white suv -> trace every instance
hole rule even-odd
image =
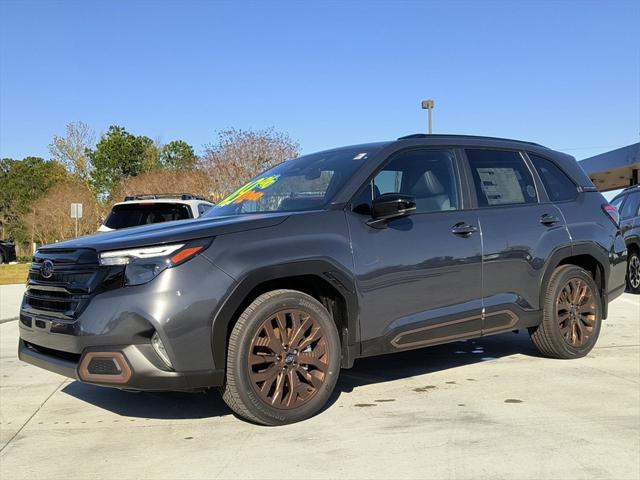
[[[189,194],[156,194],[128,196],[123,201],[115,204],[104,222],[97,231],[104,232],[125,228],[169,221],[191,219],[200,217],[215,204],[201,197]]]

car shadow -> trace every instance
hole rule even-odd
[[[328,409],[343,394],[348,394],[360,386],[388,382],[410,377],[448,370],[481,362],[487,362],[516,354],[531,356],[540,356],[528,337],[525,329],[516,334],[509,333],[415,350],[357,360],[352,369],[342,370],[335,390],[323,410]],[[61,391],[86,402],[122,416],[149,419],[199,419],[230,415],[231,411],[224,403],[216,388],[201,392],[130,392],[112,388],[95,386],[74,381]]]
[[[532,343],[526,330],[522,330],[517,333],[508,333],[414,350],[356,360],[354,368],[342,371],[336,390],[337,394],[350,392],[356,387],[364,385],[394,381],[399,379],[442,371],[482,362],[488,362],[516,354],[520,354],[528,356],[541,356]]]
[[[223,401],[216,389],[193,392],[136,392],[120,390],[115,388],[95,386],[76,381],[63,388],[62,392],[69,395],[103,409],[122,416],[149,419],[200,419],[228,415],[232,413]]]

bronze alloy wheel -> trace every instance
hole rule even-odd
[[[640,258],[637,254],[633,254],[630,259],[628,266],[628,272],[627,272],[629,283],[634,290],[640,288]]]
[[[307,312],[296,309],[287,309],[276,312],[263,321],[252,340],[247,361],[251,385],[262,401],[275,408],[282,409],[291,409],[300,407],[312,399],[324,383],[329,363],[329,351],[323,330],[319,322]]]
[[[570,345],[574,347],[580,347],[586,344],[595,327],[597,309],[595,296],[590,287],[585,281],[579,278],[571,278],[565,285],[558,296],[557,303],[556,316],[560,331],[565,341]]]

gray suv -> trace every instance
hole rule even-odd
[[[627,287],[629,291],[636,294],[640,294],[640,185],[636,185],[628,188],[615,197],[611,202],[620,212],[620,225],[624,238],[628,253],[627,260]]]
[[[355,359],[528,328],[535,345],[544,356],[567,359],[582,357],[594,347],[610,301],[624,291],[627,249],[619,228],[617,209],[608,204],[573,158],[533,143],[493,138],[449,135],[412,135],[394,141],[351,146],[308,155],[281,164],[256,177],[198,219],[131,228],[44,246],[34,256],[20,315],[19,357],[27,362],[87,383],[130,390],[184,390],[219,387],[226,402],[238,415],[258,424],[277,425],[303,420],[319,412],[332,393],[341,368],[352,368]]]

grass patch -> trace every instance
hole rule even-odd
[[[28,263],[24,263],[20,264],[13,264],[9,265],[5,264],[0,265],[0,285],[15,284],[23,284],[26,282],[28,273],[29,265]]]

